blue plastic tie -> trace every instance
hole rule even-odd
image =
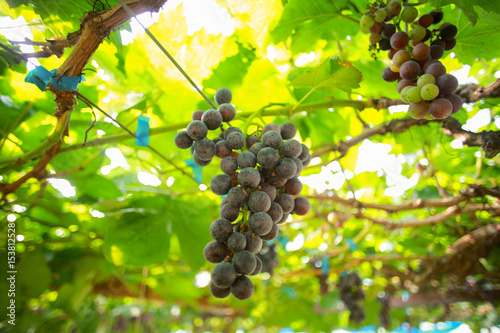
[[[193,159],[187,159],[189,160],[185,160],[185,164],[193,169],[193,178],[194,178],[196,182],[200,183],[202,182],[202,178],[203,168],[195,163]]]
[[[149,146],[150,137],[149,134],[150,127],[149,126],[149,122],[150,118],[146,116],[142,115],[140,115],[138,119],[137,129],[136,134],[136,145],[145,147]]]
[[[78,88],[79,83],[85,81],[85,79],[83,75],[79,76],[65,77],[57,77],[53,76],[50,81],[50,84],[56,88],[65,91],[76,91]],[[55,69],[50,72],[54,74],[55,74]]]
[[[324,257],[323,255],[321,270],[322,268],[322,274],[326,276],[327,275],[329,274],[330,264],[329,256],[325,254]]]
[[[353,241],[352,239],[348,238],[346,241],[346,242],[349,247],[350,252],[353,252],[357,250],[357,246],[356,245]]]
[[[36,85],[43,93],[46,89],[47,84],[49,83],[54,74],[42,66],[39,66],[29,72],[25,78],[25,82],[31,83]]]

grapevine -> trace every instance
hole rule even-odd
[[[458,86],[458,80],[452,75],[446,72],[446,68],[439,60],[444,56],[445,52],[453,49],[456,44],[457,27],[449,22],[436,26],[443,21],[443,13],[438,11],[432,11],[419,17],[418,9],[406,2],[402,5],[399,0],[393,0],[385,4],[379,1],[369,6],[368,10],[360,20],[361,32],[370,34],[370,49],[374,57],[377,51],[388,51],[387,55],[391,61],[390,65],[383,70],[382,77],[385,81],[392,82],[397,81],[397,90],[403,102],[409,104],[408,113],[413,119],[442,119],[456,113],[462,108],[463,102],[462,98],[454,93]],[[401,30],[401,23],[406,28]],[[437,28],[431,29],[432,24]],[[408,26],[412,29],[408,33]]]
[[[296,140],[297,129],[293,123],[285,122],[281,124],[269,123],[248,136],[240,128],[229,125],[236,115],[234,106],[230,104],[232,97],[230,90],[225,87],[216,91],[214,99],[218,106],[217,110],[195,111],[186,129],[179,132],[173,140],[179,149],[190,149],[194,162],[202,167],[210,164],[214,157],[219,158],[222,174],[217,175],[210,181],[210,189],[214,194],[223,196],[220,207],[220,217],[210,224],[210,233],[213,240],[204,247],[203,255],[208,262],[216,264],[211,274],[210,291],[215,298],[225,298],[231,294],[236,298],[242,300],[248,299],[253,294],[254,286],[248,276],[253,276],[265,271],[273,270],[263,264],[262,257],[259,253],[263,246],[263,241],[272,241],[279,236],[279,226],[286,222],[290,214],[305,215],[310,211],[311,205],[306,198],[298,196],[302,189],[302,183],[298,178],[303,168],[309,164],[311,157],[308,147]],[[220,129],[220,134],[212,140],[206,138],[209,131]],[[227,123],[229,127],[224,129],[223,122]]]

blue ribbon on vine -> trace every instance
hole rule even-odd
[[[329,274],[330,264],[330,259],[328,254],[324,254],[323,258],[322,259],[322,265],[321,267],[322,273],[325,277],[326,276]]]
[[[25,78],[25,82],[34,84],[43,92],[45,91],[47,86],[49,83],[56,88],[61,90],[68,91],[77,91],[79,83],[85,81],[84,75],[69,77],[56,77],[54,76],[56,69],[49,71],[42,66],[37,66],[36,68],[29,72]]]
[[[357,246],[350,237],[346,241],[346,242],[349,247],[349,251],[352,252],[356,251],[357,250]]]
[[[202,182],[202,178],[203,168],[195,163],[193,159],[189,159],[185,160],[186,165],[192,168],[193,170],[193,178],[194,178],[196,182],[200,183]]]
[[[137,129],[136,134],[136,145],[141,146],[148,147],[149,145],[150,138],[149,133],[150,128],[149,123],[150,118],[146,116],[142,115],[140,115],[138,119]]]

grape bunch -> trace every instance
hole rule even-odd
[[[443,13],[439,11],[433,11],[419,17],[419,13],[416,7],[408,5],[402,6],[400,0],[393,0],[384,5],[380,1],[368,7],[368,12],[363,15],[360,21],[361,31],[365,33],[370,33],[370,48],[372,52],[381,50],[388,51],[388,57],[391,61],[390,65],[383,70],[382,77],[385,81],[391,82],[398,81],[397,90],[403,102],[410,104],[408,112],[411,117],[417,119],[443,119],[459,111],[462,107],[463,101],[461,97],[453,92],[458,88],[458,80],[453,75],[446,73],[446,67],[438,60],[443,57],[445,52],[453,49],[456,44],[457,27],[450,23],[444,23],[433,29],[429,28],[433,25],[439,24],[443,18]],[[401,30],[400,24],[404,23],[405,31]],[[405,28],[410,26],[410,32]]]
[[[248,299],[253,294],[254,286],[248,276],[257,275],[262,271],[263,265],[262,261],[257,255],[261,249],[263,241],[272,241],[279,235],[279,225],[285,223],[290,214],[306,215],[312,207],[306,198],[298,196],[302,189],[302,183],[298,178],[303,168],[308,165],[311,159],[308,147],[294,139],[298,130],[292,122],[285,122],[279,125],[270,123],[248,136],[240,129],[229,124],[235,117],[235,107],[230,104],[232,96],[228,88],[220,88],[213,97],[219,106],[217,110],[195,111],[186,130],[181,131],[175,136],[174,141],[177,147],[183,149],[190,149],[196,165],[207,166],[215,156],[219,158],[221,174],[216,175],[210,182],[210,189],[215,194],[223,196],[220,207],[220,218],[213,221],[210,226],[210,233],[213,240],[204,247],[203,255],[208,262],[217,264],[213,269],[211,274],[210,291],[215,298],[224,298],[231,294],[236,298],[242,300]],[[207,139],[208,131],[220,129],[220,135],[212,140]],[[223,122],[227,122],[229,127],[224,129]]]
[[[361,278],[354,272],[347,274],[341,274],[339,282],[340,294],[340,298],[344,303],[347,308],[350,312],[349,321],[359,324],[365,319],[365,315],[363,305],[363,301],[365,297],[363,291],[361,287]]]

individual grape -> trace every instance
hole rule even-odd
[[[255,254],[259,252],[261,250],[262,246],[262,240],[259,235],[254,233],[250,231],[249,231],[244,234],[246,238],[247,242],[247,246],[246,244],[245,250]]]
[[[215,155],[216,150],[215,145],[211,140],[206,139],[202,139],[200,140],[195,142],[194,145],[194,153],[200,160],[207,161],[211,160]]]
[[[210,281],[209,288],[209,289],[212,295],[217,298],[222,299],[228,297],[230,294],[230,288],[219,288],[216,286],[211,282]]]
[[[271,231],[265,235],[261,236],[262,239],[266,241],[271,241],[275,239],[279,234],[279,228],[277,224],[275,223],[274,222]]]
[[[268,131],[262,135],[262,142],[265,148],[266,147],[271,147],[275,149],[277,149],[281,146],[282,142],[282,138],[280,134],[276,131],[272,130]]]
[[[267,212],[271,206],[271,200],[268,194],[262,191],[256,191],[250,195],[248,203],[249,207],[250,210],[255,213],[262,212]]]
[[[420,73],[420,66],[417,62],[413,61],[407,61],[401,66],[400,70],[400,74],[403,79],[411,80],[412,81],[416,79]]]
[[[238,182],[242,188],[248,189],[252,189],[257,187],[261,181],[261,177],[259,172],[255,169],[250,167],[246,167],[240,171],[237,178]]]
[[[385,24],[382,30],[382,36],[385,38],[390,39],[392,36],[396,31],[396,26],[393,24]]]
[[[236,278],[234,282],[231,286],[230,289],[232,295],[239,300],[245,300],[251,297],[253,293],[254,289],[253,283],[251,281],[248,277],[244,275],[241,275]]]
[[[422,99],[427,101],[435,99],[439,94],[439,88],[434,84],[428,83],[430,84],[427,84],[422,87],[420,92]]]
[[[436,84],[439,89],[439,93],[441,96],[444,95],[449,95],[451,94],[457,89],[458,85],[458,81],[456,77],[450,74],[443,74],[436,80]]]
[[[288,180],[285,185],[285,193],[292,195],[299,195],[302,190],[303,186],[301,182],[298,178],[292,178]]]
[[[228,147],[235,150],[238,150],[244,147],[245,143],[245,139],[242,133],[234,132],[228,135],[226,139]]]
[[[271,201],[274,201],[277,195],[277,191],[275,187],[267,183],[265,183],[260,186],[260,191],[265,192],[270,197]]]
[[[452,24],[447,24],[442,27],[441,27],[440,31],[439,36],[442,40],[447,41],[452,39],[456,36],[458,31],[456,26]]]
[[[271,218],[267,213],[263,212],[259,212],[252,215],[249,220],[249,225],[251,230],[256,234],[261,235],[265,235],[271,230],[273,222]]]
[[[360,25],[366,29],[366,28],[370,29],[375,23],[375,21],[373,17],[368,14],[364,14],[361,18],[360,21]]]
[[[430,48],[430,54],[432,59],[440,59],[444,54],[444,48],[440,45],[431,45]]]
[[[211,160],[202,160],[198,158],[194,153],[193,155],[193,159],[196,165],[203,167],[208,166],[211,162]]]
[[[290,179],[294,177],[297,171],[297,167],[294,161],[290,158],[285,158],[281,160],[276,168],[277,174],[281,177],[285,179]]]
[[[461,110],[463,104],[463,100],[462,99],[459,95],[455,94],[452,94],[445,96],[442,98],[446,99],[452,103],[453,109],[452,114],[454,114]]]
[[[289,122],[283,122],[279,127],[281,132],[280,133],[282,137],[283,140],[288,140],[294,138],[297,132],[297,128],[296,127],[293,123]]]
[[[409,37],[406,32],[400,31],[395,33],[394,33],[391,38],[391,44],[392,48],[400,50],[401,49],[403,49],[408,45],[409,41]]]
[[[383,26],[383,23],[376,22],[370,29],[370,32],[376,34],[380,34],[382,30]]]
[[[301,153],[298,157],[298,159],[302,162],[304,162],[310,155],[309,149],[305,144],[301,144],[302,148],[302,152]]]
[[[375,22],[384,22],[385,19],[387,15],[386,11],[383,9],[380,8],[376,10],[374,14],[374,18]]]
[[[418,24],[423,27],[426,28],[427,28],[433,24],[433,16],[430,14],[426,14],[422,16],[418,19]]]
[[[253,276],[258,274],[261,273],[263,265],[261,260],[260,258],[256,256],[256,267],[254,271],[249,275],[251,275]]]
[[[199,110],[197,110],[193,112],[192,116],[192,120],[196,120],[201,121],[202,116],[204,112],[205,111]]]
[[[407,100],[412,103],[417,103],[423,100],[422,99],[420,92],[421,92],[421,88],[419,87],[414,87],[416,86],[409,88],[406,94]]]
[[[444,65],[439,62],[437,62],[428,66],[428,67],[425,71],[426,74],[430,74],[433,75],[436,80],[441,76],[445,74],[446,74],[446,69]]]
[[[174,138],[174,142],[177,147],[181,149],[187,149],[191,147],[193,143],[193,141],[189,135],[188,135],[187,131],[184,130],[177,133]]]
[[[396,73],[399,73],[400,69],[401,68],[397,67],[392,63],[391,62],[389,67],[391,70],[392,71]]]
[[[306,160],[302,162],[303,166],[306,167],[309,165],[312,159],[313,158],[309,155],[306,159]]]
[[[408,113],[412,118],[417,119],[422,119],[426,117],[428,115],[429,111],[429,105],[426,101],[422,101],[418,103],[411,103],[408,109]]]
[[[218,111],[214,109],[210,109],[206,111],[205,111],[202,116],[202,120],[205,124],[209,130],[214,130],[220,127],[222,123],[222,116],[219,111]]]
[[[231,155],[232,151],[232,149],[227,146],[227,141],[225,140],[221,140],[215,144],[215,155],[220,158],[223,158],[228,156]]]
[[[234,132],[239,132],[237,133],[243,134],[242,130],[240,128],[231,126],[232,127],[230,127],[224,131],[224,139],[227,140],[228,135]]]
[[[398,94],[399,93],[401,93],[402,89],[408,86],[413,86],[413,82],[409,80],[402,79],[402,80],[398,82],[397,87]]]
[[[238,232],[234,232],[228,239],[227,244],[229,249],[233,252],[239,252],[244,250],[246,246],[247,241],[245,236],[242,233]]]
[[[228,200],[226,195],[221,201],[220,206],[221,207],[222,207],[227,204],[228,204]]]
[[[223,243],[218,242],[216,241],[212,241],[206,245],[203,251],[204,258],[209,262],[212,263],[219,263],[223,261],[226,257],[228,254],[228,250],[227,246]]]
[[[392,0],[385,6],[387,13],[391,14],[393,17],[399,15],[400,11],[401,13],[402,6],[400,1],[396,0]]]
[[[294,208],[295,202],[294,204],[294,199],[291,195],[287,194],[280,194],[275,200],[275,202],[279,204],[282,208],[284,214],[288,214],[292,212]]]
[[[420,41],[423,42],[425,42],[429,40],[431,38],[432,34],[432,32],[428,29],[426,29],[426,33],[424,38]]]
[[[277,187],[275,188],[280,188],[286,184],[287,179],[282,177],[278,175],[272,175],[268,177],[267,182],[271,185]]]
[[[302,161],[298,158],[293,158],[293,159],[296,164],[297,168],[297,172],[295,176],[296,177],[300,176],[301,173],[303,169],[303,165]]]
[[[289,214],[283,214],[283,215],[282,219],[278,222],[277,223],[278,225],[282,225],[282,224],[286,223],[287,220],[289,216]]]
[[[235,173],[238,167],[237,162],[237,161],[234,157],[230,156],[227,156],[222,159],[220,163],[220,167],[221,171],[225,173],[227,175],[231,175]]]
[[[401,100],[406,103],[410,103],[410,102],[407,98],[407,93],[409,89],[413,87],[414,86],[407,86],[403,88],[400,93]]]
[[[387,67],[383,70],[382,75],[383,80],[387,81],[388,82],[392,82],[396,81],[400,77],[399,74],[399,73],[394,72],[389,68],[391,67]]]
[[[447,117],[451,115],[453,111],[453,107],[452,103],[448,100],[443,98],[439,98],[439,99],[434,100],[431,104],[429,108],[429,112],[434,118],[438,119],[442,119]]]
[[[247,167],[255,168],[257,161],[256,157],[253,153],[248,151],[243,151],[239,156],[237,161],[239,169],[243,169]]]
[[[230,287],[234,282],[237,277],[237,274],[232,264],[225,262],[221,262],[214,267],[211,273],[211,280],[214,285],[219,288],[224,289]]]
[[[292,158],[300,156],[302,149],[301,143],[299,141],[292,139],[291,139],[284,141],[281,147],[281,151],[284,157]]]
[[[216,144],[221,141],[224,141],[222,138],[218,137],[215,138],[211,140],[214,144]]]
[[[279,153],[273,148],[271,147],[265,147],[258,152],[257,157],[257,161],[262,167],[262,168],[270,170],[274,169],[277,165],[280,159]]]
[[[248,136],[246,140],[246,145],[247,149],[250,149],[255,143],[260,142],[261,142],[261,138],[257,136],[253,135],[249,136]]]
[[[451,50],[452,49],[456,46],[456,40],[457,39],[453,38],[452,39],[445,41],[445,45],[444,50],[447,51]]]
[[[382,39],[381,35],[378,33],[372,33],[369,38],[369,40],[370,44],[375,45]]]
[[[419,65],[420,65],[422,69],[424,65],[431,60],[432,60],[430,54],[428,54],[426,58],[420,60],[416,60]]]
[[[250,274],[255,270],[256,266],[256,261],[255,257],[251,252],[244,250],[241,251],[236,253],[233,258],[233,265],[236,271],[237,272],[241,274]]]
[[[308,214],[311,208],[311,205],[307,198],[302,197],[298,197],[294,199],[295,203],[293,211],[296,214],[302,216]]]
[[[283,215],[283,211],[280,205],[275,202],[272,202],[270,207],[267,213],[271,218],[272,221],[275,222],[275,223],[280,221]]]
[[[208,129],[206,125],[201,121],[196,120],[191,122],[190,122],[187,127],[187,132],[190,138],[196,141],[203,139],[207,136],[208,132]]]
[[[235,118],[236,112],[234,106],[228,103],[224,103],[220,105],[217,110],[221,115],[222,117],[222,121],[226,122],[230,122],[231,121]]]
[[[437,24],[441,22],[444,16],[443,12],[441,11],[436,11],[432,10],[429,14],[430,15],[433,17],[433,24]]]
[[[411,53],[406,50],[398,50],[394,55],[392,59],[392,63],[397,67],[399,68],[405,63],[411,60]]]
[[[415,60],[422,60],[427,58],[427,57],[430,53],[430,49],[428,45],[424,43],[422,43],[415,46],[412,52],[412,54]]]
[[[427,84],[434,84],[436,80],[435,80],[434,76],[433,76],[429,74],[424,74],[420,76],[417,81],[417,85],[418,87],[422,87],[426,85]]]
[[[431,46],[434,45],[438,45],[444,48],[446,44],[446,42],[438,38],[439,39],[434,39],[436,40],[432,41]]]
[[[226,242],[229,237],[233,232],[233,228],[231,223],[229,220],[222,218],[213,221],[210,226],[210,233],[213,239],[217,241],[222,243]]]
[[[250,147],[249,151],[253,153],[253,154],[257,156],[260,150],[264,148],[264,144],[263,146],[262,142],[257,142]]]
[[[212,179],[210,183],[210,188],[214,194],[221,195],[226,195],[231,190],[233,186],[233,182],[232,180],[228,175],[224,174],[220,174],[218,175],[217,175],[213,178]]]
[[[418,9],[412,6],[408,6],[404,8],[401,14],[401,18],[404,22],[409,23],[413,22],[418,16]]]
[[[221,105],[226,103],[230,103],[232,98],[232,94],[230,90],[227,88],[221,88],[217,90],[214,96],[214,101],[215,99],[216,104]]]
[[[262,131],[262,135],[263,134],[267,132],[272,130],[273,131],[277,131],[275,132],[281,133],[281,129],[280,128],[277,124],[273,123],[269,123],[265,125]]]
[[[431,59],[425,63],[423,67],[423,71],[425,72],[428,68],[431,65],[436,63],[440,63],[440,61],[436,59]]]
[[[228,200],[228,204],[229,204],[236,207],[243,207],[248,201],[248,196],[244,190],[240,187],[232,187],[234,188],[230,189],[227,196]]]
[[[370,28],[367,27],[369,26],[360,26],[360,29],[359,29],[361,33],[366,34],[370,33]]]
[[[240,211],[238,207],[235,207],[228,204],[224,204],[226,205],[221,206],[220,213],[220,217],[227,220],[231,222],[235,221],[239,216]]]
[[[390,50],[391,48],[390,39],[388,38],[382,38],[379,43],[379,48],[384,51],[386,50]]]

